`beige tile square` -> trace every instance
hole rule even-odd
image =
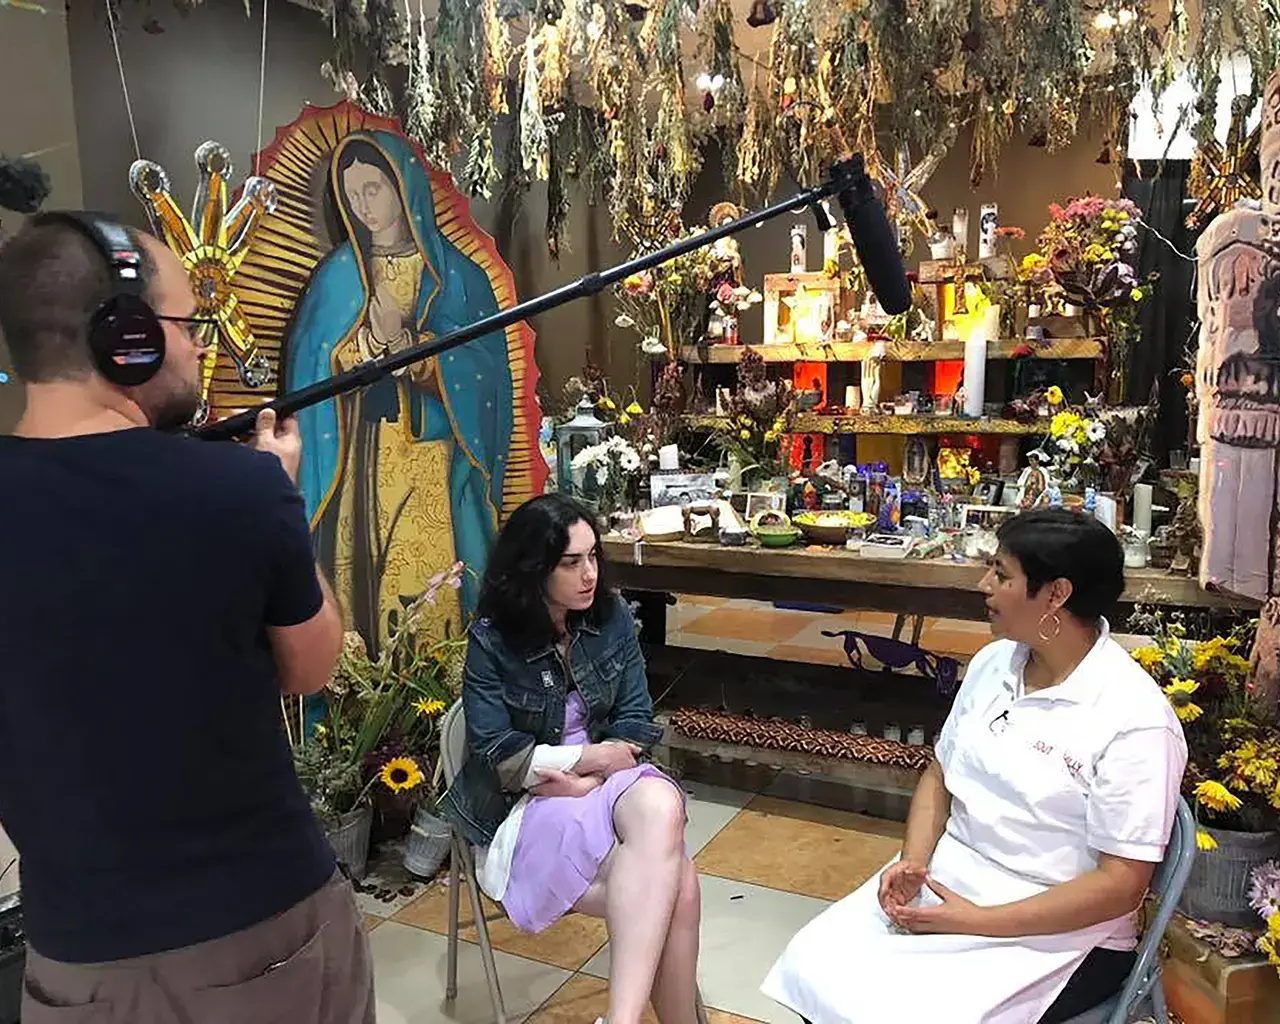
[[[491,942],[495,949],[569,970],[577,970],[603,946],[607,939],[605,922],[575,913],[568,914],[539,934],[522,933],[488,897],[481,895]],[[449,886],[443,882],[431,886],[425,895],[395,915],[394,921],[448,936]],[[479,941],[465,884],[460,893],[460,937],[469,942]]]
[[[842,899],[878,870],[900,850],[904,826],[900,823],[766,797],[757,797],[704,848],[695,860],[702,873],[832,901]]]
[[[608,986],[606,980],[580,974],[570,979],[562,988],[529,1019],[532,1024],[584,1024],[604,1016],[608,1005]],[[751,1019],[713,1008],[707,1007],[708,1024],[757,1024]],[[643,1024],[658,1024],[656,1015],[649,1006],[642,1017]]]
[[[447,965],[447,937],[388,920],[368,937],[374,960],[378,1024],[492,1024],[494,1017],[479,947],[470,943],[459,944],[458,997],[452,1001],[445,1000]],[[507,1018],[513,1022],[523,1021],[547,1000],[571,975],[562,969],[496,950],[494,955]]]
[[[756,609],[742,609],[723,607],[698,617],[680,631],[684,634],[695,633],[720,638],[759,642],[780,643],[788,641],[808,625],[808,617],[803,613]]]
[[[849,663],[841,647],[832,648],[790,643],[775,645],[769,652],[769,658],[807,664],[822,664],[840,667],[846,667]],[[839,643],[839,641],[828,641],[828,643]]]

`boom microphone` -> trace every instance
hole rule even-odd
[[[849,229],[855,248],[871,289],[884,310],[891,315],[903,314],[911,308],[912,297],[896,238],[890,225],[883,205],[875,192],[871,179],[866,173],[861,154],[837,163],[831,170],[831,177],[838,187],[836,195]]]
[[[195,435],[206,440],[230,439],[250,435],[261,409],[273,408],[281,420],[307,407],[374,383],[393,372],[579,298],[592,295],[632,275],[650,269],[736,233],[809,205],[825,223],[820,201],[836,195],[849,227],[853,242],[871,288],[885,311],[896,316],[911,308],[911,290],[883,206],[873,188],[860,154],[840,160],[831,168],[827,181],[792,198],[702,233],[682,239],[658,251],[631,260],[603,272],[587,274],[575,282],[399,352],[390,353],[358,365],[345,372],[195,430]]]

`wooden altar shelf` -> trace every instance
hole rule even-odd
[[[1049,420],[1038,420],[1028,423],[1002,418],[970,418],[929,415],[896,415],[874,414],[835,416],[803,412],[795,417],[791,430],[795,433],[886,435],[918,435],[963,434],[1017,436],[1048,434]],[[703,415],[684,416],[685,423],[691,427],[710,429],[730,429],[729,418]]]
[[[770,363],[787,363],[799,361],[843,363],[859,362],[869,354],[874,341],[832,343],[828,345],[779,343],[752,346],[732,345],[686,346],[681,349],[680,358],[688,364],[703,365],[737,364],[748,348]],[[1051,339],[1043,344],[1022,340],[1003,340],[988,346],[988,359],[1010,359],[1019,345],[1028,345],[1032,349],[1030,358],[1061,360],[1094,360],[1103,357],[1103,343],[1099,338],[1068,337]],[[939,341],[927,344],[908,341],[904,342],[885,342],[885,358],[890,361],[913,362],[943,360],[963,360],[964,344],[958,341]]]
[[[1165,934],[1164,987],[1169,1007],[1185,1024],[1274,1024],[1280,1020],[1280,976],[1261,954],[1253,952],[1237,958],[1223,957],[1210,946],[1188,933],[1186,919],[1176,913]]]
[[[632,542],[612,534],[603,538],[603,547],[621,587],[636,590],[835,605],[843,608],[986,621],[987,609],[979,585],[987,570],[983,563],[945,559],[870,559],[840,548],[799,547],[775,549],[686,542]],[[1195,579],[1152,568],[1126,570],[1118,623],[1134,604],[1176,607],[1256,610],[1258,602],[1202,589]]]

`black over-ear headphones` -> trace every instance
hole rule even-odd
[[[112,293],[91,316],[87,327],[90,350],[97,370],[108,381],[122,387],[135,387],[148,381],[161,369],[165,354],[165,336],[162,324],[143,296],[145,284],[142,278],[143,255],[125,227],[101,215],[82,211],[53,211],[36,217],[37,223],[64,223],[76,229],[91,241],[106,261],[112,278]]]

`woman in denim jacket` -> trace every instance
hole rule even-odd
[[[606,583],[597,530],[592,515],[567,495],[549,494],[531,499],[512,514],[491,552],[468,648],[463,685],[469,757],[443,801],[445,812],[478,848],[479,885],[523,932],[540,932],[572,909],[606,919],[611,946],[609,1024],[637,1024],[650,997],[662,1024],[695,1024],[700,902],[697,874],[684,848],[685,811],[682,790],[656,768],[638,760],[658,738],[641,651],[629,607]]]

